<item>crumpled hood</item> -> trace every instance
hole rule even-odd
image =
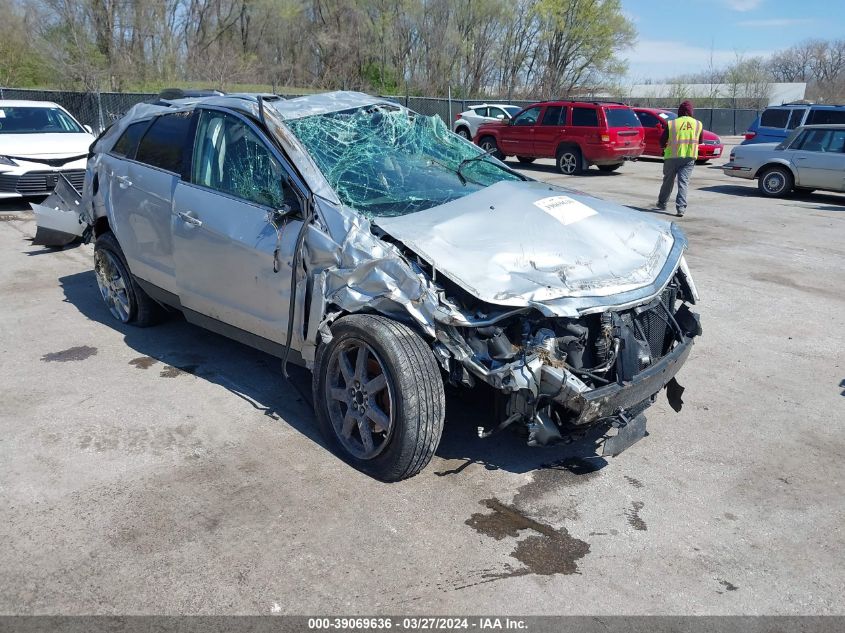
[[[6,155],[36,159],[41,158],[57,158],[87,154],[94,137],[87,133],[59,133],[39,134],[0,134],[0,155]]]
[[[537,182],[501,182],[463,198],[423,211],[399,217],[375,218],[374,223],[415,252],[441,273],[486,303],[514,306],[532,305],[568,297],[608,297],[653,284],[666,265],[675,241],[672,225],[640,212],[578,192]],[[675,248],[673,257],[679,260],[683,249]]]

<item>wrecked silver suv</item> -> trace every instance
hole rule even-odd
[[[91,150],[81,208],[87,237],[95,239],[95,275],[106,306],[120,322],[149,325],[162,307],[182,311],[189,321],[311,368],[317,421],[329,444],[354,466],[382,480],[397,480],[418,474],[436,451],[444,422],[444,384],[494,390],[502,416],[478,430],[481,438],[509,426],[520,429],[532,446],[568,439],[592,427],[606,429],[603,452],[616,454],[645,434],[643,411],[667,384],[677,407],[681,389],[673,378],[687,357],[701,326],[687,306],[696,302],[696,290],[683,257],[687,241],[675,226],[588,195],[530,180],[449,131],[439,118],[421,116],[390,102],[359,93],[338,92],[266,104],[259,99],[215,97],[164,107],[139,104],[100,137]]]

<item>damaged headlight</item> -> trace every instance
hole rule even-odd
[[[18,162],[17,164],[11,157],[7,156],[0,155],[0,165],[3,165],[15,167],[18,166]]]

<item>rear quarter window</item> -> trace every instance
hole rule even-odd
[[[594,127],[598,127],[598,116],[596,108],[582,107],[574,107],[572,113],[572,126]]]
[[[181,112],[162,115],[156,118],[140,142],[136,156],[137,161],[176,173],[182,173],[183,157],[183,152],[189,131],[192,112]]]
[[[643,127],[636,114],[630,108],[605,108],[605,114],[607,121],[608,127]]]
[[[120,156],[132,159],[136,153],[141,136],[149,124],[149,121],[142,121],[129,125],[112,148],[111,153]]]
[[[786,129],[790,113],[790,109],[780,108],[776,109],[766,109],[761,116],[760,125],[759,126]]]
[[[811,109],[806,124],[824,124],[828,125],[835,124],[845,124],[845,108],[833,110],[834,109]]]

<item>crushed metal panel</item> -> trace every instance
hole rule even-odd
[[[80,218],[81,206],[81,196],[65,177],[60,173],[55,189],[41,204],[30,203],[36,217],[37,229],[32,244],[48,246],[65,246],[82,237],[86,224],[82,223]]]
[[[538,182],[500,182],[470,195],[436,207],[399,217],[383,217],[373,220],[378,226],[413,250],[453,281],[485,302],[511,306],[538,305],[566,298],[607,297],[641,288],[654,282],[664,268],[675,242],[671,225],[618,205]]]

